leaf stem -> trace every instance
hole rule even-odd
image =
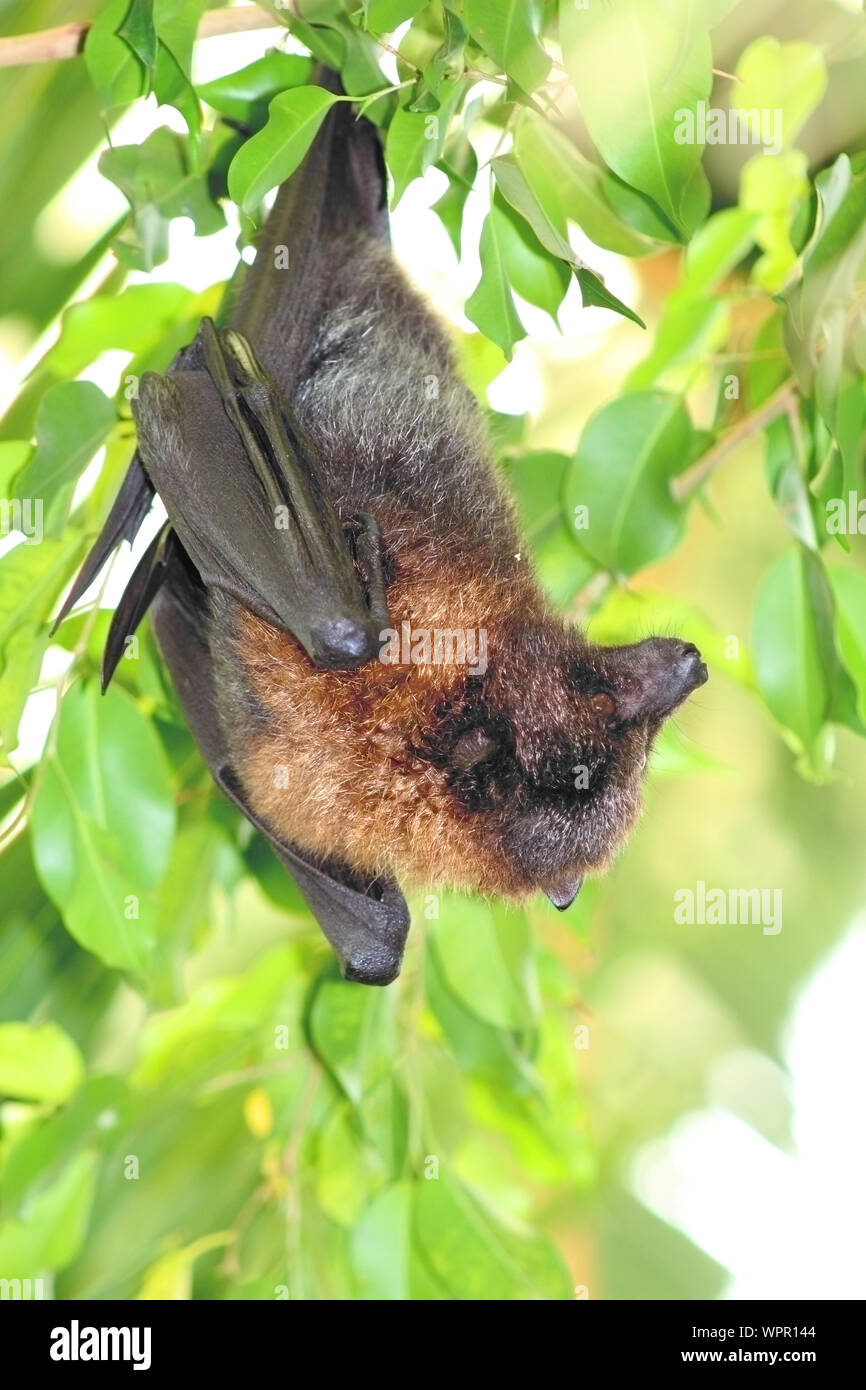
[[[789,378],[759,407],[743,418],[698,461],[670,482],[670,492],[675,501],[681,502],[702,486],[728,454],[732,452],[743,442],[759,432],[776,419],[788,412],[796,397],[797,387],[793,378]]]
[[[0,38],[0,67],[11,67],[69,59],[81,55],[92,21],[74,22],[37,32]],[[233,33],[280,27],[279,19],[256,4],[251,4],[208,11],[203,16],[196,35],[198,40]]]

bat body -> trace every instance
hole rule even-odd
[[[194,734],[218,782],[269,839],[309,901],[349,978],[384,984],[398,972],[409,917],[397,881],[461,886],[516,897],[543,890],[559,908],[570,905],[585,875],[606,866],[639,812],[642,769],[663,719],[707,676],[695,647],[664,637],[621,648],[597,648],[550,610],[535,578],[486,440],[481,412],[456,371],[447,335],[399,269],[389,250],[384,171],[376,130],[341,104],[332,109],[304,164],[280,191],[224,333],[207,323],[165,376],[145,376],[136,413],[140,449],[111,515],[63,610],[82,593],[114,544],[133,535],[157,490],[170,520],[140,565],[114,618],[104,673],[109,678],[126,637],[149,604],[158,640]]]

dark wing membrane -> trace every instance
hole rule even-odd
[[[408,908],[397,884],[392,879],[379,880],[361,892],[334,872],[327,872],[314,864],[304,852],[273,835],[252,810],[227,760],[214,699],[210,655],[204,631],[203,603],[207,602],[181,554],[171,557],[168,578],[153,604],[152,617],[156,637],[172,678],[191,730],[217,783],[271,844],[282,863],[294,879],[335,952],[345,978],[361,983],[385,985],[398,975],[409,925]]]
[[[303,164],[281,188],[257,242],[257,258],[240,283],[240,290],[231,314],[231,324],[253,343],[266,369],[285,394],[292,397],[308,352],[334,267],[334,243],[354,231],[362,231],[387,245],[389,237],[385,167],[378,130],[366,118],[357,118],[350,104],[338,103],[329,112]],[[335,75],[320,69],[317,81],[331,90],[341,91]]]
[[[169,523],[165,523],[146,551],[128,583],[111,621],[102,662],[102,689],[104,693],[124,652],[127,639],[134,633],[140,621],[167,575],[172,556],[178,550],[178,543]]]
[[[140,400],[136,413],[140,431],[148,439],[145,467],[136,453],[123,487],[56,620],[55,628],[84,594],[120,540],[133,541],[157,489],[162,494],[172,522],[194,561],[202,561],[202,578],[231,592],[262,616],[294,633],[315,661],[331,665],[353,665],[374,655],[375,632],[349,573],[346,546],[335,538],[336,518],[301,438],[281,453],[276,472],[284,465],[289,478],[284,501],[294,524],[277,534],[272,511],[266,518],[261,469],[256,475],[212,389],[199,380],[172,390],[177,378],[206,371],[199,342],[180,351],[166,378],[145,374],[142,394],[150,398],[150,408]],[[343,102],[331,110],[302,165],[281,189],[261,235],[256,263],[243,279],[231,323],[251,342],[282,395],[284,418],[311,340],[332,265],[332,240],[357,227],[387,242],[388,230],[385,171],[378,131]],[[242,510],[231,515],[219,499],[223,493],[250,510],[248,527]],[[316,79],[332,91],[340,91],[337,76],[321,68]],[[194,428],[187,434],[182,410],[194,409]],[[288,267],[273,254],[276,246],[289,248]],[[170,474],[179,463],[182,479],[173,487]],[[199,485],[192,465],[203,469]],[[162,408],[168,412],[164,423],[157,416]]]
[[[205,585],[225,590],[265,620],[295,635],[316,664],[349,667],[376,656],[379,626],[371,617],[315,452],[260,367],[248,343],[237,333],[220,334],[205,320],[198,341],[201,369],[143,376],[136,411],[141,454],[174,528]]]
[[[153,501],[154,488],[144,471],[139,454],[135,453],[124,481],[100,534],[85,560],[54,622],[52,634],[91,585],[118,544],[123,540],[132,543]]]

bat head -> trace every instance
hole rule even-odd
[[[643,773],[652,743],[664,720],[707,679],[707,669],[693,643],[658,636],[624,647],[591,646],[578,632],[544,620],[532,626],[517,625],[491,642],[489,666],[483,675],[469,676],[436,711],[436,725],[420,751],[444,776],[465,838],[467,862],[472,862],[474,840],[485,888],[508,893],[542,889],[557,907],[564,910],[575,899],[586,873],[604,867],[620,845],[639,814]]]

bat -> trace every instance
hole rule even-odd
[[[597,646],[552,611],[532,570],[509,497],[493,463],[480,408],[457,372],[448,334],[405,277],[390,249],[384,163],[377,128],[339,102],[329,112],[303,164],[281,187],[222,328],[206,320],[165,374],[144,373],[134,410],[139,445],[113,507],[59,614],[63,620],[122,540],[133,541],[157,492],[168,519],[141,559],[114,614],[103,658],[103,689],[146,610],[190,728],[216,783],[270,843],[310,906],[349,980],[385,985],[398,975],[410,919],[398,881],[456,886],[517,899],[541,890],[562,911],[574,901],[585,875],[605,869],[639,814],[643,768],[662,722],[708,675],[695,645],[664,636],[614,648]]]

